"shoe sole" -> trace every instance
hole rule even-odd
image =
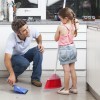
[[[58,94],[67,95],[71,95],[68,93],[57,92]]]
[[[32,83],[31,84],[38,87],[42,87],[42,85],[39,85]]]
[[[71,92],[69,93],[78,94],[78,92],[69,91]]]
[[[67,90],[67,92],[63,90],[65,89],[63,88],[58,91],[56,92],[59,94],[65,95],[69,95],[70,94]]]

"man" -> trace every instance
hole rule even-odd
[[[40,33],[35,29],[34,28],[30,29],[26,23],[26,21],[19,19],[12,21],[12,30],[14,31],[9,37],[7,42],[7,46],[5,52],[5,57],[4,59],[5,65],[9,72],[8,82],[10,85],[14,85],[14,84],[17,80],[18,76],[24,72],[26,70],[30,63],[31,62],[33,61],[33,70],[31,78],[31,83],[36,86],[41,88],[42,84],[40,80],[42,71],[42,61],[43,57],[42,54],[44,50],[43,46],[42,45],[42,37]],[[34,37],[35,39],[38,44],[39,45],[30,49],[29,48],[28,49],[29,45],[33,39]]]

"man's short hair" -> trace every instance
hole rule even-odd
[[[11,28],[12,26],[12,30],[15,32],[18,32],[20,28],[26,24],[26,21],[21,19],[15,19],[12,23]]]

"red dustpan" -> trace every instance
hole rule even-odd
[[[57,64],[58,56],[58,52],[57,54],[56,67],[55,66],[54,75],[53,73],[47,81],[44,88],[46,89],[50,89],[59,88],[63,85],[61,85],[61,80],[59,76],[56,74]]]

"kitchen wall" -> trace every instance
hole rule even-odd
[[[55,15],[58,13],[59,9],[63,7],[63,2],[64,0],[37,0],[31,1],[33,0],[0,0],[0,20],[7,19],[8,19],[9,12],[8,14],[7,11],[7,4],[6,2],[10,3],[11,1],[15,1],[16,9],[17,7],[16,16],[20,16],[20,18],[25,18],[25,17],[27,18],[31,16],[32,17],[36,19],[49,20],[60,20],[58,19],[57,19]],[[74,11],[76,14],[78,18],[82,18],[82,16],[95,16],[96,18],[100,18],[100,0],[66,0],[66,5],[67,7],[71,7]]]

